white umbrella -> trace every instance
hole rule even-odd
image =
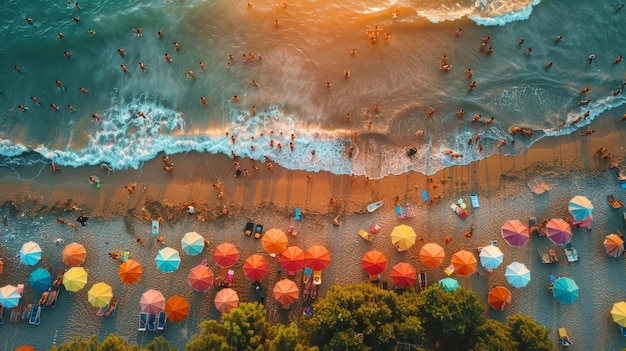
[[[525,287],[530,281],[530,272],[527,267],[523,264],[518,262],[513,262],[506,267],[505,276],[507,280],[513,287],[518,288]]]
[[[489,245],[482,248],[479,255],[480,261],[485,268],[494,269],[498,267],[502,264],[503,260],[503,254],[501,250],[496,246],[493,245]]]

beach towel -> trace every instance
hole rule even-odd
[[[155,235],[159,234],[159,221],[157,220],[153,220],[152,223],[152,234]]]
[[[421,195],[424,202],[429,202],[430,200],[428,193],[424,188],[421,192]]]
[[[480,206],[479,200],[478,199],[478,195],[474,193],[472,194],[470,194],[470,201],[473,209],[474,208],[479,208]]]

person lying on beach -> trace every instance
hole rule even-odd
[[[339,214],[338,216],[334,218],[332,224],[333,222],[333,225],[338,227],[338,226],[342,225],[341,224],[339,220],[339,216],[340,218]]]

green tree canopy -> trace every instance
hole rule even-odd
[[[487,319],[484,324],[476,328],[476,343],[473,348],[474,351],[518,351],[518,344],[511,334],[510,329],[499,321],[492,319]]]
[[[519,344],[519,351],[552,351],[557,350],[556,348],[549,338],[549,331],[531,318],[520,314],[517,314],[507,317],[507,325],[513,337]]]

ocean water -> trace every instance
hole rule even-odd
[[[252,1],[249,7],[244,1],[172,1],[106,0],[95,3],[80,1],[80,11],[74,2],[33,0],[28,2],[2,1],[0,93],[0,151],[2,165],[54,162],[64,167],[108,163],[115,169],[140,168],[143,162],[159,155],[197,151],[269,159],[290,169],[326,170],[336,174],[356,174],[376,178],[413,171],[429,174],[456,164],[466,164],[493,154],[520,154],[538,139],[572,133],[597,118],[614,118],[614,109],[626,102],[625,94],[612,95],[626,78],[626,63],[612,63],[623,52],[626,22],[615,1],[555,0],[475,1],[357,0],[338,3],[326,1]],[[509,134],[513,125],[526,129],[533,135]],[[440,70],[444,54],[452,69]],[[406,148],[416,148],[413,158],[406,156]],[[588,110],[588,116],[578,123],[570,124]],[[474,72],[470,81],[464,71],[469,68]],[[579,101],[590,99],[588,106],[578,106]],[[482,37],[490,39],[481,52]],[[459,109],[466,111],[462,119],[456,116]],[[469,82],[476,81],[476,88],[469,90]],[[597,57],[587,65],[589,54]],[[133,29],[143,29],[141,37]],[[589,93],[579,94],[587,86]]]

